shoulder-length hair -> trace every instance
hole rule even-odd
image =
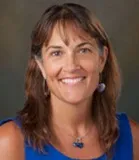
[[[41,151],[43,150],[43,145],[49,143],[51,133],[52,135],[49,123],[51,118],[51,109],[49,103],[50,96],[46,97],[44,94],[43,84],[43,77],[36,63],[34,56],[41,57],[41,50],[43,45],[48,43],[52,33],[54,27],[57,23],[61,26],[67,35],[66,28],[73,26],[78,30],[79,29],[86,33],[90,36],[95,39],[100,49],[102,49],[105,45],[108,49],[108,55],[106,63],[104,69],[102,73],[102,82],[106,84],[106,88],[104,92],[100,93],[96,90],[93,95],[92,110],[92,118],[97,127],[100,141],[103,146],[105,151],[109,152],[113,145],[116,141],[118,137],[118,125],[116,117],[116,104],[120,91],[121,85],[119,68],[108,37],[102,26],[97,18],[88,10],[84,7],[77,4],[66,3],[61,5],[54,5],[47,9],[41,17],[37,23],[32,33],[31,39],[32,41],[31,51],[31,55],[28,64],[25,81],[25,86],[26,100],[24,108],[19,112],[19,116],[21,120],[22,126],[26,140],[33,146]],[[70,26],[65,26],[70,24]]]

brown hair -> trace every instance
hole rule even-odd
[[[105,45],[108,49],[108,55],[106,63],[104,69],[102,73],[102,80],[107,86],[103,93],[94,92],[92,106],[92,117],[98,129],[100,141],[103,145],[106,152],[109,152],[113,145],[116,141],[118,137],[118,126],[116,116],[116,104],[118,96],[120,92],[121,85],[120,78],[120,74],[116,59],[114,54],[108,37],[106,33],[97,18],[84,7],[77,4],[67,3],[60,5],[54,5],[46,10],[36,25],[32,33],[32,37],[31,56],[29,60],[28,66],[26,74],[25,84],[26,98],[25,107],[19,112],[19,116],[21,120],[23,130],[26,138],[29,143],[40,150],[42,150],[44,144],[48,143],[51,135],[51,132],[49,124],[51,116],[51,112],[49,102],[50,97],[45,97],[43,87],[42,85],[43,81],[43,77],[35,61],[34,56],[41,57],[41,49],[44,43],[48,42],[51,36],[53,29],[56,24],[60,22],[64,29],[65,22],[70,22],[74,24],[80,28],[93,38],[95,38],[98,44],[99,48],[103,48]]]

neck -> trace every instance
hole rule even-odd
[[[52,116],[52,126],[56,127],[60,129],[61,127],[61,130],[66,131],[72,134],[73,135],[79,135],[77,136],[83,135],[85,134],[92,124],[91,110],[92,102],[92,98],[85,100],[86,101],[79,103],[81,104],[70,104],[62,101],[55,97],[56,96],[51,96],[51,100]]]

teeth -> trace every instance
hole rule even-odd
[[[79,77],[81,78],[68,79],[68,78],[66,79],[62,79],[62,82],[68,84],[75,84],[83,80],[83,77]]]

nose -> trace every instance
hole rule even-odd
[[[74,55],[67,55],[65,61],[64,65],[65,63],[63,70],[67,72],[71,72],[69,73],[74,72],[80,69],[81,68],[80,65],[78,58]]]

